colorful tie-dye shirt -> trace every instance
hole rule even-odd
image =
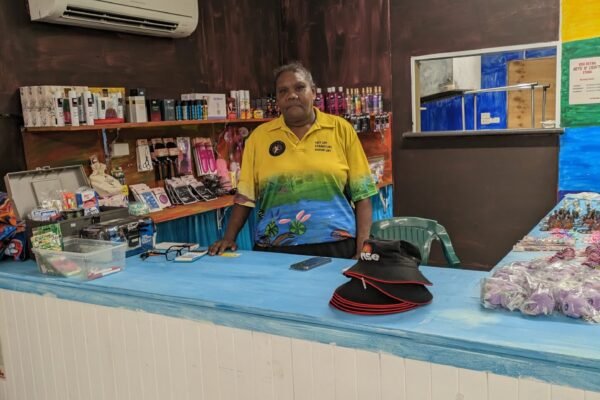
[[[351,203],[370,197],[378,192],[370,173],[369,166],[358,136],[349,123],[342,118],[320,112],[315,108],[316,119],[314,124],[301,140],[286,126],[282,116],[256,128],[246,142],[243,158],[236,202],[241,205],[258,208],[258,217],[255,235],[256,244],[260,246],[280,246],[325,243],[356,237],[355,215]]]

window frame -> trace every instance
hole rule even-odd
[[[488,48],[469,50],[431,54],[419,56],[412,56],[410,60],[411,78],[411,98],[412,132],[421,132],[420,109],[420,94],[418,89],[419,85],[419,62],[429,60],[443,59],[468,56],[472,56],[513,51],[528,50],[538,48],[556,47],[556,85],[555,114],[556,127],[560,127],[561,79],[561,71],[562,49],[560,41],[552,41],[550,42],[544,42],[507,46]],[[480,129],[475,130],[470,130],[467,132],[476,131],[483,131]]]

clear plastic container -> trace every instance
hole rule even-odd
[[[106,241],[67,237],[64,240],[64,250],[60,251],[37,249],[33,249],[39,270],[44,274],[86,280],[96,279],[117,272],[122,271],[125,267],[125,256],[127,248],[127,243],[121,243]]]

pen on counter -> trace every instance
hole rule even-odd
[[[122,268],[118,266],[114,266],[109,268],[88,273],[88,279],[91,280],[106,276],[116,272],[118,272],[122,270]]]

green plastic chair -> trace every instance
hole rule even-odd
[[[441,244],[444,255],[448,263],[452,267],[457,267],[461,264],[454,250],[449,236],[445,228],[435,220],[416,217],[397,217],[386,219],[373,222],[370,232],[371,237],[380,239],[399,240],[405,240],[417,246],[421,252],[422,264],[427,265],[430,251],[433,240],[439,240]]]

